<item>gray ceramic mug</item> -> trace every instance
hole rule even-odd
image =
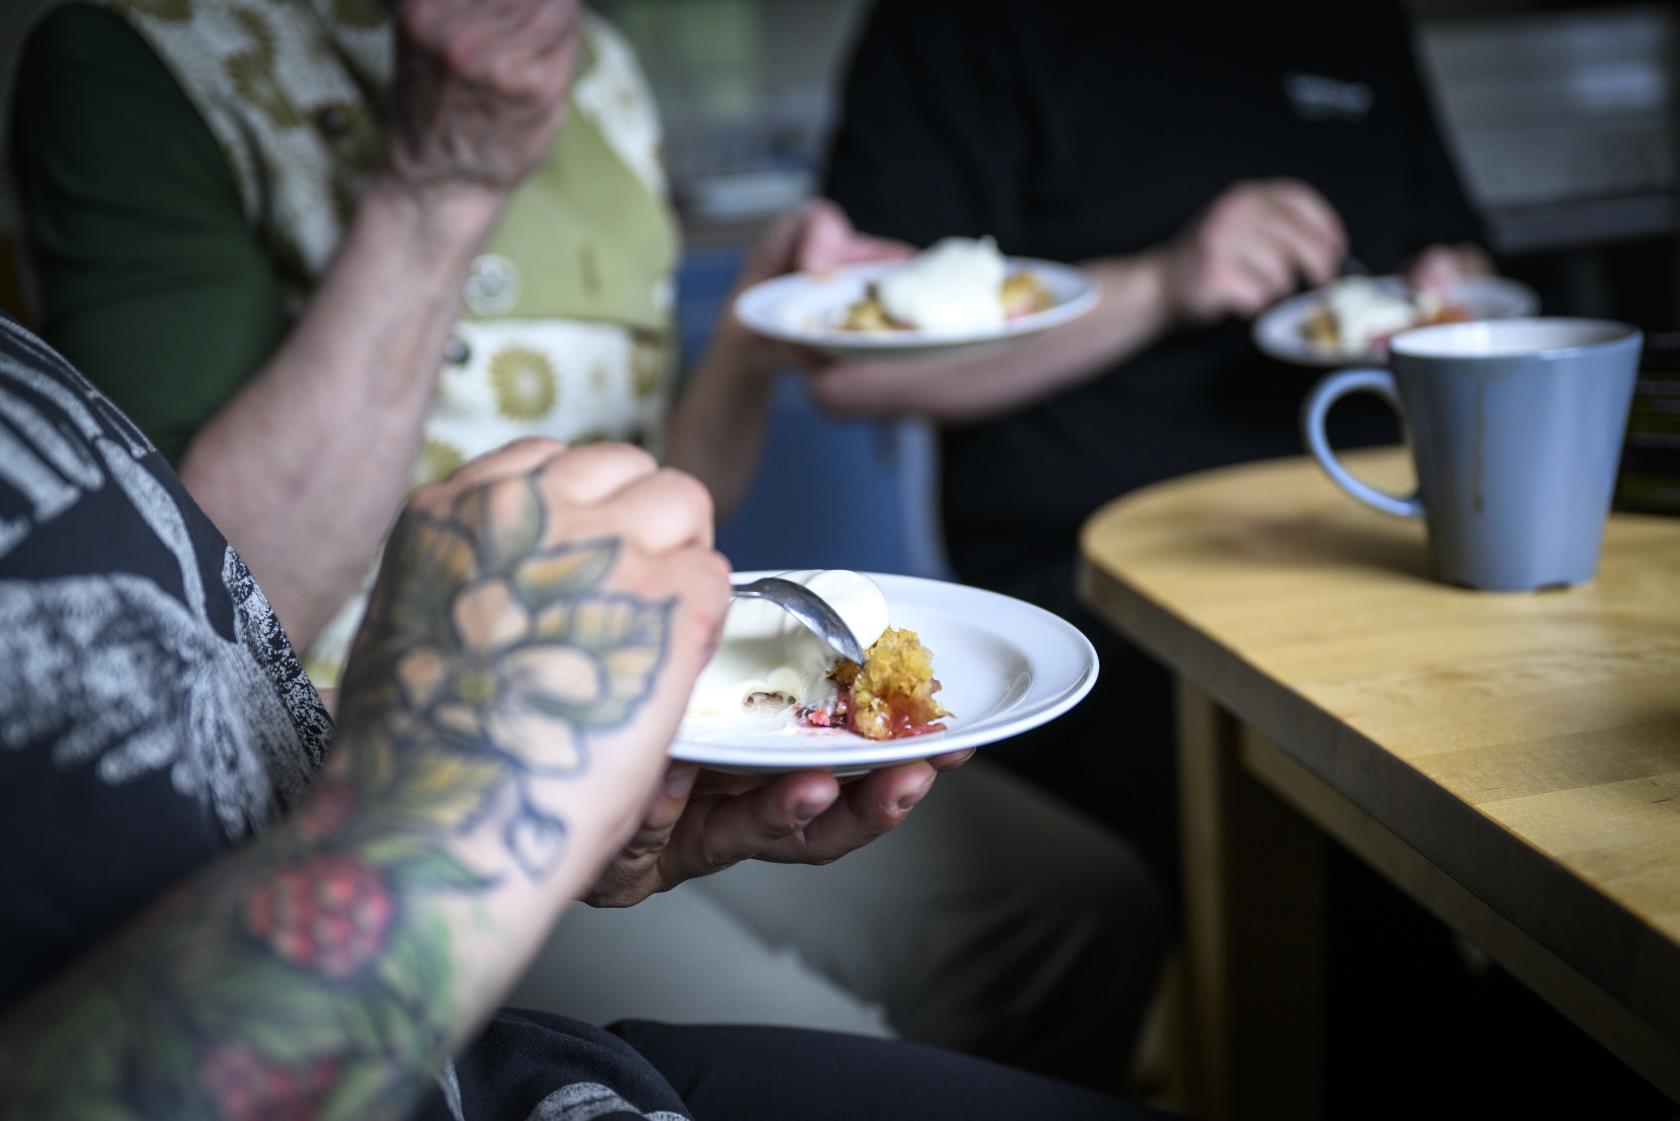
[[[1388,514],[1425,520],[1435,574],[1444,581],[1480,589],[1514,591],[1586,582],[1595,574],[1620,456],[1642,341],[1638,329],[1611,321],[1564,318],[1530,318],[1441,325],[1408,330],[1389,341],[1391,372],[1374,369],[1345,370],[1322,379],[1303,404],[1302,421],[1305,443],[1334,482],[1358,500]],[[1390,494],[1357,480],[1335,457],[1325,435],[1325,418],[1336,399],[1359,390],[1382,395],[1400,411],[1416,466],[1418,490],[1408,497]]]

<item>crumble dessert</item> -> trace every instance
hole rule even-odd
[[[1361,352],[1384,343],[1390,336],[1413,327],[1466,320],[1469,316],[1465,309],[1448,303],[1437,292],[1419,291],[1409,295],[1397,293],[1374,278],[1363,276],[1347,276],[1334,281],[1323,290],[1316,306],[1303,320],[1302,331],[1307,340],[1320,349],[1342,352]]]
[[[944,729],[937,721],[947,714],[934,698],[940,687],[933,675],[931,655],[914,632],[889,626],[885,596],[867,576],[845,570],[805,570],[780,574],[817,592],[842,616],[867,651],[862,666],[836,656],[824,643],[776,605],[760,600],[735,600],[731,605],[718,651],[699,676],[686,717],[718,719],[784,719],[808,727],[841,727],[873,740],[891,739]]]
[[[850,306],[841,325],[846,330],[876,332],[919,330],[958,332],[989,329],[1051,307],[1054,300],[1039,278],[1027,269],[1009,275],[1005,261],[991,237],[977,239],[947,238],[891,269],[869,283],[864,297]]]
[[[831,675],[840,689],[832,711],[812,710],[803,715],[807,723],[827,727],[838,719],[848,729],[867,738],[882,740],[944,729],[937,721],[948,714],[934,697],[941,684],[933,677],[931,656],[914,631],[889,627],[867,651],[863,666],[842,658]]]

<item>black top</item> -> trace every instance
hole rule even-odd
[[[995,235],[1006,253],[1069,261],[1140,251],[1171,238],[1220,192],[1239,180],[1284,176],[1302,178],[1325,194],[1343,217],[1355,255],[1376,272],[1390,271],[1430,242],[1479,241],[1480,231],[1442,146],[1412,59],[1409,31],[1397,5],[1333,0],[1243,4],[1185,0],[1147,4],[1061,0],[879,0],[860,40],[847,83],[842,124],[831,154],[827,189],[863,229],[924,245],[943,235]],[[962,578],[1029,594],[1029,585],[1065,587],[1079,523],[1104,502],[1143,484],[1220,464],[1299,452],[1297,406],[1317,373],[1265,360],[1252,347],[1245,322],[1171,336],[1093,381],[1007,418],[943,433],[944,511],[951,557]],[[1342,443],[1395,439],[1398,425],[1380,408],[1349,404],[1340,425]]]
[[[303,795],[327,749],[331,724],[271,609],[241,560],[187,494],[159,453],[123,414],[38,340],[0,317],[0,883],[5,886],[0,922],[0,1008],[30,990],[169,887],[247,837]]]

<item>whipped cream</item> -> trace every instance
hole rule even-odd
[[[836,661],[835,652],[779,606],[762,600],[739,599],[731,602],[718,650],[699,676],[689,702],[686,717],[735,717],[754,712],[780,712],[792,706],[820,704],[833,698],[836,688],[828,676]],[[886,600],[878,585],[864,575],[847,570],[797,570],[779,574],[784,578],[806,586],[827,601],[840,615],[866,650],[882,636],[888,625]]]
[[[1006,278],[1006,263],[991,236],[977,239],[947,238],[881,275],[875,282],[875,295],[891,319],[920,330],[960,332],[1001,326],[1007,319],[1000,291]]]
[[[1343,346],[1363,350],[1376,340],[1413,326],[1419,319],[1419,307],[1406,297],[1396,294],[1374,279],[1360,276],[1343,277],[1334,283],[1325,294],[1325,305],[1335,320]]]

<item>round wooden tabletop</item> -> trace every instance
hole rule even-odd
[[[1527,594],[1479,594],[1430,579],[1422,525],[1373,514],[1336,490],[1309,459],[1292,459],[1219,470],[1158,485],[1114,502],[1092,517],[1083,531],[1084,594],[1098,612],[1468,889],[1672,1039],[1680,1039],[1680,519],[1613,515],[1596,581],[1578,588]],[[1403,451],[1381,450],[1347,457],[1361,476],[1398,489],[1410,474]]]

